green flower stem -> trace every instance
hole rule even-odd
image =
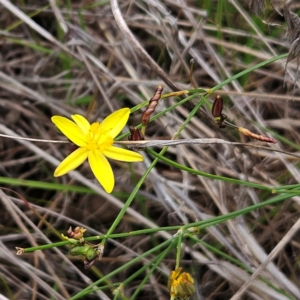
[[[156,263],[155,261],[154,265],[153,262],[148,263],[147,265],[142,268],[140,268],[144,270],[152,265],[153,264],[153,266],[151,268],[147,273],[147,274],[141,282],[138,287],[130,298],[130,300],[138,299],[137,298],[137,296],[140,291],[149,278],[154,272],[157,268],[160,263],[163,259],[170,251],[174,246],[176,241],[174,239],[173,242],[169,245],[170,246],[166,249],[153,260],[154,262],[156,259]],[[133,278],[129,281],[128,281],[129,283],[132,279],[133,281]],[[130,279],[132,277],[131,275]],[[135,273],[134,275],[136,276]]]
[[[300,190],[295,190],[289,191],[291,190],[285,190],[284,188],[276,187],[278,188],[274,188],[274,193],[285,193],[290,195],[290,197],[299,195],[300,194]]]
[[[174,226],[154,228],[140,230],[124,233],[96,236],[85,238],[85,241],[89,242],[97,240],[105,239],[112,238],[110,239],[121,238],[145,234],[152,234],[161,231],[174,231],[182,229],[186,230],[190,228],[197,227],[203,229],[215,225],[217,225],[226,221],[248,213],[257,209],[289,199],[293,195],[284,193],[268,200],[236,211],[226,214],[208,219],[207,220],[199,221],[182,226]],[[70,241],[61,241],[61,242],[43,245],[28,248],[24,248],[24,253],[33,252],[37,250],[41,250],[50,249],[50,248],[64,246],[70,244],[74,244]],[[294,195],[299,195],[300,193],[296,194]]]
[[[131,266],[145,257],[146,257],[156,251],[160,250],[160,249],[165,247],[170,244],[172,244],[175,238],[173,238],[165,241],[153,248],[145,252],[139,256],[131,260],[125,264],[111,272],[105,276],[90,285],[86,288],[82,290],[78,293],[69,299],[70,300],[74,300],[79,299],[84,296],[93,292],[94,291],[94,287],[98,286],[99,284],[111,277],[117,274],[127,268]]]
[[[119,284],[116,289],[115,288],[113,292],[114,296],[113,300],[118,300],[122,299],[123,300],[127,300],[128,298],[123,295],[124,286],[123,283],[119,283]]]
[[[212,226],[217,225],[230,219],[235,218],[241,215],[243,215],[252,211],[259,208],[264,207],[271,204],[275,204],[276,203],[290,198],[291,196],[288,194],[283,194],[266,201],[245,208],[238,211],[236,211],[223,215],[210,219],[209,218],[210,222],[206,223],[204,223],[204,221],[197,222],[203,224],[199,224],[199,228],[202,229]],[[189,225],[183,226],[186,228],[192,227],[191,224],[187,224]],[[238,212],[238,214],[235,213]],[[195,227],[195,222],[194,225]]]
[[[118,287],[122,284],[119,282],[114,282],[116,283],[112,283],[105,285],[104,285],[100,287],[93,289],[93,291],[98,291],[100,290],[104,291],[105,290],[109,290],[109,291],[114,289],[118,289]],[[117,297],[116,299],[120,299],[120,295],[119,294],[119,298]],[[122,298],[122,300],[128,299],[126,298]]]
[[[262,67],[278,60],[286,58],[288,55],[288,53],[280,55],[279,55],[272,58],[268,60],[266,60],[251,67],[247,68],[247,69],[240,72],[225,80],[211,89],[212,90],[208,91],[209,94],[214,92],[220,89],[224,86],[230,83],[234,80],[238,79],[238,78],[251,72]]]
[[[181,254],[182,240],[184,233],[183,229],[181,229],[183,228],[179,229],[176,236],[178,237],[177,240],[176,257],[176,261],[175,270],[180,266]]]
[[[107,236],[112,234],[112,233],[115,229],[119,223],[122,219],[127,209],[131,204],[137,193],[141,187],[141,186],[154,166],[155,166],[158,160],[159,159],[155,159],[151,164],[139,181],[136,185],[134,189],[129,197],[125,203],[123,207],[111,226],[107,232]],[[100,243],[104,246],[106,242],[107,238],[104,238],[102,242]],[[160,153],[163,155],[167,149],[162,149],[162,151]]]
[[[138,276],[144,272],[147,268],[151,267],[155,263],[156,266],[161,262],[169,251],[174,247],[174,243],[171,243],[167,249],[162,252],[157,256],[133,274],[127,278],[126,279],[122,284],[125,285],[129,284],[132,281]]]
[[[286,190],[287,191],[284,191],[284,192],[288,191],[289,189],[293,189],[292,192],[294,191],[298,191],[295,189],[300,187],[300,184],[296,183],[298,184],[285,185],[278,187],[277,187],[273,189],[277,191]],[[300,190],[298,190],[299,191],[300,193]]]
[[[184,122],[179,128],[177,132],[174,136],[174,139],[176,139],[188,124],[192,118],[197,112],[203,104],[205,102],[207,95],[206,97],[202,97],[201,101],[197,104],[189,114],[187,118]]]
[[[62,241],[60,242],[54,243],[42,245],[36,246],[35,247],[23,248],[25,254],[26,253],[33,252],[39,250],[44,250],[56,247],[66,246],[65,245],[71,244],[71,242],[69,241]]]
[[[268,187],[258,184],[245,181],[226,177],[223,176],[215,175],[200,171],[184,166],[173,161],[157,153],[151,149],[147,148],[146,151],[150,154],[171,165],[176,168],[186,171],[192,174],[198,175],[212,179],[222,180],[223,181],[242,185],[269,191],[274,193],[274,188]]]

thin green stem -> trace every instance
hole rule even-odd
[[[212,179],[222,180],[223,181],[242,185],[269,191],[274,193],[274,189],[270,187],[268,187],[258,184],[245,181],[226,177],[212,174],[196,170],[193,169],[174,162],[174,161],[171,160],[166,158],[160,154],[159,154],[151,149],[147,148],[146,151],[150,154],[159,159],[171,165],[176,168],[186,171],[192,174],[198,175]]]
[[[174,231],[182,229],[186,230],[190,228],[197,227],[201,229],[216,225],[245,214],[260,208],[283,201],[290,198],[292,195],[284,193],[268,200],[236,211],[226,214],[208,219],[207,220],[199,221],[182,226],[173,226],[154,228],[139,230],[135,231],[116,234],[106,235],[100,236],[96,236],[85,238],[85,241],[92,241],[111,238],[111,239],[120,238],[145,234],[152,234],[161,231]],[[33,252],[37,250],[42,250],[63,246],[69,244],[73,244],[69,241],[63,241],[57,243],[49,244],[33,247],[28,248],[24,248],[24,253]],[[299,193],[294,195],[299,195]]]
[[[154,159],[154,160],[136,185],[134,189],[121,210],[111,226],[107,232],[107,235],[110,235],[115,229],[119,223],[122,219],[127,209],[131,204],[136,195],[144,181],[145,180],[152,169],[156,164],[158,160],[159,159]],[[107,238],[106,238],[100,243],[103,245],[105,245]],[[163,155],[166,150],[167,149],[162,149],[161,154]]]
[[[178,229],[177,236],[178,236],[177,243],[176,260],[175,271],[178,267],[179,269],[181,258],[181,249],[182,245],[183,231],[181,228],[179,231]]]
[[[247,68],[247,69],[240,72],[225,80],[211,89],[208,93],[212,93],[220,89],[224,86],[228,84],[242,76],[247,74],[253,71],[262,67],[278,60],[286,58],[288,55],[288,53],[284,53],[286,54],[279,55],[268,60],[266,60],[251,67]]]
[[[145,266],[148,268],[152,263],[153,265],[151,268],[147,273],[147,274],[139,285],[138,287],[130,298],[131,300],[138,299],[136,298],[141,289],[144,285],[149,279],[149,278],[154,272],[160,263],[163,259],[170,251],[174,246],[176,241],[177,240],[173,240],[173,241],[169,246],[168,248],[163,251],[163,252],[150,263],[149,263]],[[153,264],[153,261],[155,261],[155,260],[157,261]],[[143,267],[143,269],[147,269],[145,268]]]

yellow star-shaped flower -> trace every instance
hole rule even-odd
[[[54,116],[50,119],[64,135],[79,148],[73,152],[63,160],[54,172],[54,176],[57,177],[61,176],[73,170],[83,163],[87,158],[92,171],[97,179],[103,187],[107,193],[111,193],[114,187],[115,182],[113,172],[107,158],[128,162],[138,162],[143,161],[143,156],[135,152],[113,146],[114,139],[121,131],[126,124],[130,113],[130,108],[124,108],[114,112],[105,118],[101,123],[97,122],[91,124],[82,116],[77,114],[71,116],[73,121],[61,116]]]

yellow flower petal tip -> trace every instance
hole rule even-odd
[[[114,112],[108,116],[101,122],[97,122],[90,124],[83,116],[76,114],[71,116],[73,120],[60,116],[54,116],[50,119],[62,133],[77,146],[77,149],[71,153],[65,158],[55,170],[54,175],[56,177],[62,176],[75,169],[87,159],[90,165],[92,171],[99,182],[107,193],[111,193],[114,187],[115,181],[112,169],[107,159],[108,158],[126,162],[138,162],[143,161],[143,156],[140,154],[130,150],[120,148],[113,146],[114,138],[122,131],[128,120],[130,113],[130,108],[123,108]]]

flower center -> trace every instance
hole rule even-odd
[[[91,124],[89,132],[87,134],[87,149],[91,151],[99,150],[102,152],[113,144],[113,139],[109,136],[107,130],[106,132],[102,130],[101,129],[99,121]]]

